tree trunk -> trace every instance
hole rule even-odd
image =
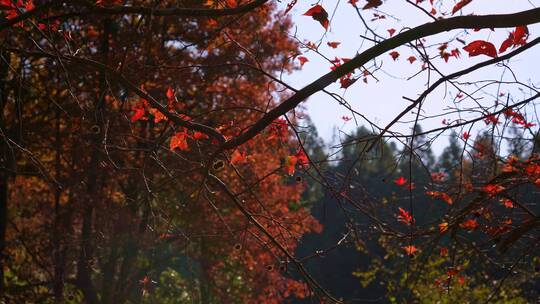
[[[4,136],[0,137],[0,298],[2,298],[4,294],[4,270],[6,258],[5,247],[6,249],[6,237],[7,221],[9,186],[9,178],[10,174],[7,169],[11,167],[8,161],[10,158],[5,136],[7,136],[5,126],[5,118],[3,117],[4,109],[8,101],[7,80],[8,74],[8,67],[10,63],[10,56],[1,52],[0,60],[4,61],[0,66],[0,129],[4,135]]]

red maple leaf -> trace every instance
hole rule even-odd
[[[473,230],[477,229],[479,225],[475,219],[469,219],[460,224],[460,227],[467,230]]]
[[[161,122],[162,121],[167,121],[168,119],[163,113],[158,110],[154,108],[151,108],[149,111],[154,118],[154,122],[157,123]]]
[[[357,81],[358,80],[353,78],[347,77],[341,77],[340,80],[341,88],[347,88]]]
[[[399,211],[397,218],[398,222],[400,222],[404,224],[409,226],[410,225],[415,221],[412,215],[408,212],[402,208],[400,206]]]
[[[449,205],[452,205],[453,203],[453,199],[447,193],[438,191],[427,191],[426,194],[431,197],[435,198],[439,198],[441,199]]]
[[[500,53],[504,52],[510,47],[514,47],[518,46],[523,45],[525,44],[529,34],[528,28],[525,26],[517,26],[514,31],[510,33],[509,34],[508,38],[504,40],[499,49]]]
[[[187,141],[188,135],[186,131],[181,131],[183,132],[178,132],[171,138],[170,145],[170,150],[173,150],[177,148],[184,151],[189,151],[189,147],[187,143]]]
[[[246,161],[246,157],[245,153],[240,152],[239,150],[235,150],[232,154],[231,157],[231,161],[230,161],[232,165],[239,163],[245,162]]]
[[[135,122],[142,119],[145,115],[145,109],[141,107],[136,107],[138,108],[134,108],[134,112],[135,111],[132,117],[131,118],[131,122]]]
[[[367,0],[367,4],[363,7],[364,10],[372,8],[375,8],[383,4],[381,0]]]
[[[393,51],[388,54],[392,57],[392,58],[394,61],[398,59],[397,58],[401,55],[396,51]]]
[[[335,49],[336,48],[340,45],[340,42],[327,42],[327,45],[330,47]]]
[[[172,100],[174,98],[175,94],[173,89],[169,86],[166,92],[166,97],[169,99],[167,100]]]
[[[287,172],[289,175],[293,175],[295,171],[295,167],[297,162],[298,162],[298,158],[292,154],[285,159],[285,162],[284,167]]]
[[[390,36],[393,36],[396,31],[395,29],[391,28],[387,30]]]
[[[529,29],[525,26],[517,26],[513,33],[513,44],[516,45],[524,45],[529,33],[528,30]]]
[[[328,14],[325,10],[321,5],[315,5],[303,14],[303,15],[307,16],[311,16],[314,20],[318,21],[325,29],[328,29],[329,22],[328,18]]]
[[[505,190],[505,187],[502,186],[497,184],[488,184],[482,188],[482,191],[486,192],[489,196],[494,196],[499,193]]]
[[[402,176],[401,176],[395,180],[394,181],[394,182],[396,185],[401,186],[405,185],[407,183],[407,179]]]
[[[198,140],[203,139],[207,139],[209,138],[208,135],[205,134],[200,132],[194,132],[193,137],[193,139]]]
[[[497,51],[495,47],[492,43],[485,41],[481,40],[477,40],[470,43],[466,46],[463,49],[468,52],[470,57],[476,56],[479,55],[486,55],[494,58],[497,57]]]
[[[411,56],[407,58],[407,59],[411,64],[418,59],[414,56]]]
[[[300,56],[296,58],[300,61],[301,66],[302,66],[307,62],[309,61],[308,58],[307,58],[303,56]]]
[[[512,33],[510,33],[508,38],[504,40],[499,49],[499,53],[505,52],[509,47],[513,46],[513,44],[514,38]]]
[[[472,0],[462,0],[455,5],[452,10],[452,14],[455,14],[457,11],[461,9],[468,4],[472,2]]]
[[[297,152],[295,156],[297,158],[297,162],[300,168],[304,168],[308,167],[309,163],[309,159],[303,149],[300,148]]]
[[[513,204],[512,200],[505,198],[504,198],[500,200],[503,205],[507,208],[514,208],[514,202]]]

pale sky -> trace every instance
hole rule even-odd
[[[370,78],[367,85],[360,80],[346,90],[339,88],[339,82],[326,88],[344,97],[355,109],[383,127],[398,113],[410,103],[401,97],[406,96],[413,99],[424,90],[427,78],[424,74],[409,81],[405,79],[419,71],[422,64],[419,60],[411,64],[405,59],[411,55],[416,55],[409,49],[404,47],[396,50],[402,55],[394,63],[388,54],[382,54],[379,58],[383,68],[374,74],[380,81]],[[310,8],[313,3],[305,1],[299,1],[290,13],[295,24],[296,36],[303,41],[322,41],[319,51],[329,58],[340,57],[350,58],[373,44],[363,39],[360,35],[369,36],[352,6],[344,0],[319,2],[332,17],[328,32],[316,21],[302,14]],[[346,123],[340,118],[344,115],[351,117],[352,114],[324,93],[318,93],[303,103],[320,134],[327,143],[331,142],[336,128],[346,132],[356,129],[354,119]],[[378,34],[384,37],[390,37],[386,29],[393,28],[398,32],[405,27],[413,27],[431,20],[416,8],[404,1],[385,1],[379,10],[398,19],[388,18],[371,23]],[[460,12],[465,15],[473,13],[480,15],[494,13],[511,13],[529,9],[540,5],[540,0],[475,0]],[[285,80],[297,88],[301,88],[329,71],[330,64],[314,52],[307,52],[303,55],[309,59],[302,69],[286,76]],[[538,77],[534,78],[540,69],[540,47],[536,46],[511,60],[510,65],[520,81],[527,83],[531,81],[538,87],[540,83]],[[462,54],[460,59],[451,58],[447,64],[441,59],[434,59],[434,63],[443,73],[447,74],[491,58],[484,56],[480,56],[469,58],[467,52],[462,50],[463,44],[455,43],[449,46],[448,50],[459,48]],[[448,106],[453,106],[452,97],[457,94],[456,89],[448,88],[448,95],[444,98],[445,88],[443,84],[427,101],[423,107],[425,114],[443,113]],[[491,41],[497,49],[512,29],[496,29],[495,32],[486,29],[464,37],[467,43],[477,39]],[[464,79],[475,80],[500,79],[503,68],[485,68]],[[459,118],[451,114],[421,122],[424,130],[442,126],[442,118]],[[515,103],[528,93],[519,91],[515,85],[511,87],[501,87],[501,92],[511,92]],[[445,41],[446,37],[459,33],[459,31],[429,37],[426,44],[433,44]],[[540,36],[540,25],[529,26],[530,40]],[[394,125],[391,130],[408,133],[412,124],[401,124]],[[446,145],[446,140],[436,142],[432,148],[438,155]],[[377,10],[363,10],[362,14],[366,20],[370,19]],[[342,42],[337,49],[332,49],[325,44],[329,41]],[[479,123],[472,134],[476,133],[486,125]],[[493,104],[493,100],[485,98],[486,104]],[[446,0],[449,5],[451,11],[454,2]],[[363,6],[366,0],[359,0],[358,5]],[[495,93],[497,88],[492,87],[488,92]],[[506,72],[504,79],[509,79],[510,73]],[[427,9],[429,1],[424,1]],[[472,86],[467,92],[473,92]],[[431,55],[437,54],[434,49]],[[433,76],[432,82],[438,78]],[[409,115],[407,121],[413,117]]]

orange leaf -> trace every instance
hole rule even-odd
[[[446,232],[448,229],[449,224],[445,222],[443,223],[442,223],[438,225],[439,229],[439,232],[442,233]]]
[[[162,113],[158,110],[154,108],[152,108],[151,107],[150,112],[154,117],[154,122],[157,123],[161,122],[162,121],[166,121],[167,119],[167,117]]]
[[[406,254],[410,256],[414,255],[418,250],[415,246],[411,245],[407,246],[403,246],[402,248],[406,253]]]
[[[488,184],[482,188],[482,190],[491,196],[493,196],[505,190],[506,189],[502,186],[497,184]]]
[[[295,171],[295,167],[298,160],[296,156],[290,155],[292,156],[287,156],[286,160],[285,161],[285,168],[287,172],[289,175],[293,175]]]
[[[173,150],[177,148],[184,151],[189,151],[189,147],[187,143],[187,134],[184,130],[183,132],[178,132],[171,138],[170,145],[170,150]]]
[[[205,134],[200,132],[194,132],[193,137],[193,139],[198,140],[203,139],[207,139],[209,138],[208,135]]]
[[[145,109],[140,107],[134,109],[135,111],[135,112],[131,118],[131,122],[135,122],[142,119],[145,115]]]
[[[460,227],[467,230],[473,230],[477,229],[479,225],[475,219],[469,219],[460,224]]]
[[[237,163],[242,163],[246,161],[246,158],[245,153],[241,153],[239,150],[235,150],[231,156],[231,162],[233,165]]]

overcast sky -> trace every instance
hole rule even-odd
[[[414,98],[424,91],[427,78],[426,73],[411,80],[405,80],[419,71],[422,64],[419,60],[412,64],[405,59],[414,54],[410,49],[403,47],[396,50],[402,55],[394,63],[387,53],[379,57],[382,67],[375,75],[379,81],[370,78],[367,85],[360,80],[346,90],[340,89],[338,83],[332,85],[327,89],[344,97],[354,108],[381,126],[385,125],[410,103],[401,96]],[[301,41],[322,41],[319,51],[329,58],[340,57],[349,58],[373,45],[359,36],[366,35],[365,29],[352,6],[345,1],[326,0],[319,3],[333,16],[327,33],[318,22],[302,14],[315,4],[307,1],[299,1],[290,13],[295,24],[294,32]],[[340,118],[345,115],[351,118],[352,114],[324,93],[319,93],[309,98],[304,104],[320,135],[328,143],[337,140],[333,137],[337,129],[347,133],[357,127],[354,121],[345,122]],[[386,1],[379,9],[390,16],[375,23],[370,23],[380,36],[389,37],[387,29],[393,28],[398,32],[404,28],[416,26],[432,20],[416,8],[404,1]],[[497,13],[506,13],[522,11],[540,5],[540,0],[475,0],[460,12],[464,15],[474,13],[478,15]],[[307,52],[303,55],[309,59],[302,69],[284,78],[296,88],[301,88],[329,71],[330,64],[314,52]],[[533,77],[540,69],[540,48],[538,46],[512,59],[510,64],[519,80],[526,83],[532,81],[538,86],[540,82]],[[444,113],[454,106],[452,99],[457,93],[454,88],[442,87],[429,97],[423,107],[424,114],[429,115]],[[461,43],[452,43],[448,49],[458,48],[463,52],[460,59],[451,58],[447,64],[441,58],[433,61],[443,73],[450,73],[490,58],[486,56],[480,56],[469,58]],[[497,29],[493,32],[488,28],[465,37],[467,43],[477,39],[490,41],[498,48],[511,29]],[[463,79],[472,80],[499,79],[504,68],[485,68]],[[442,118],[457,119],[456,114],[449,114],[426,120],[421,123],[424,130],[442,126]],[[510,92],[516,101],[530,93],[518,90],[515,85],[510,87],[500,87],[501,92]],[[427,45],[446,41],[449,36],[460,32],[453,31],[428,38]],[[410,134],[411,123],[401,123],[394,126],[392,130]],[[530,40],[540,35],[540,25],[529,26]],[[432,148],[436,153],[440,153],[446,144],[446,140],[438,140]],[[367,20],[371,19],[376,10],[365,10],[361,12]],[[342,42],[337,49],[332,49],[325,44],[329,41]],[[476,124],[473,135],[479,131],[486,124]],[[492,105],[496,97],[491,100],[485,98],[482,102]],[[495,94],[498,88],[490,87],[487,92]],[[503,78],[508,80],[511,74],[507,71]],[[454,2],[446,0],[448,7],[452,7]],[[359,0],[358,5],[364,5],[365,0]],[[404,120],[411,120],[414,116],[408,116]],[[423,7],[429,8],[428,0]],[[471,86],[467,92],[474,92]]]

